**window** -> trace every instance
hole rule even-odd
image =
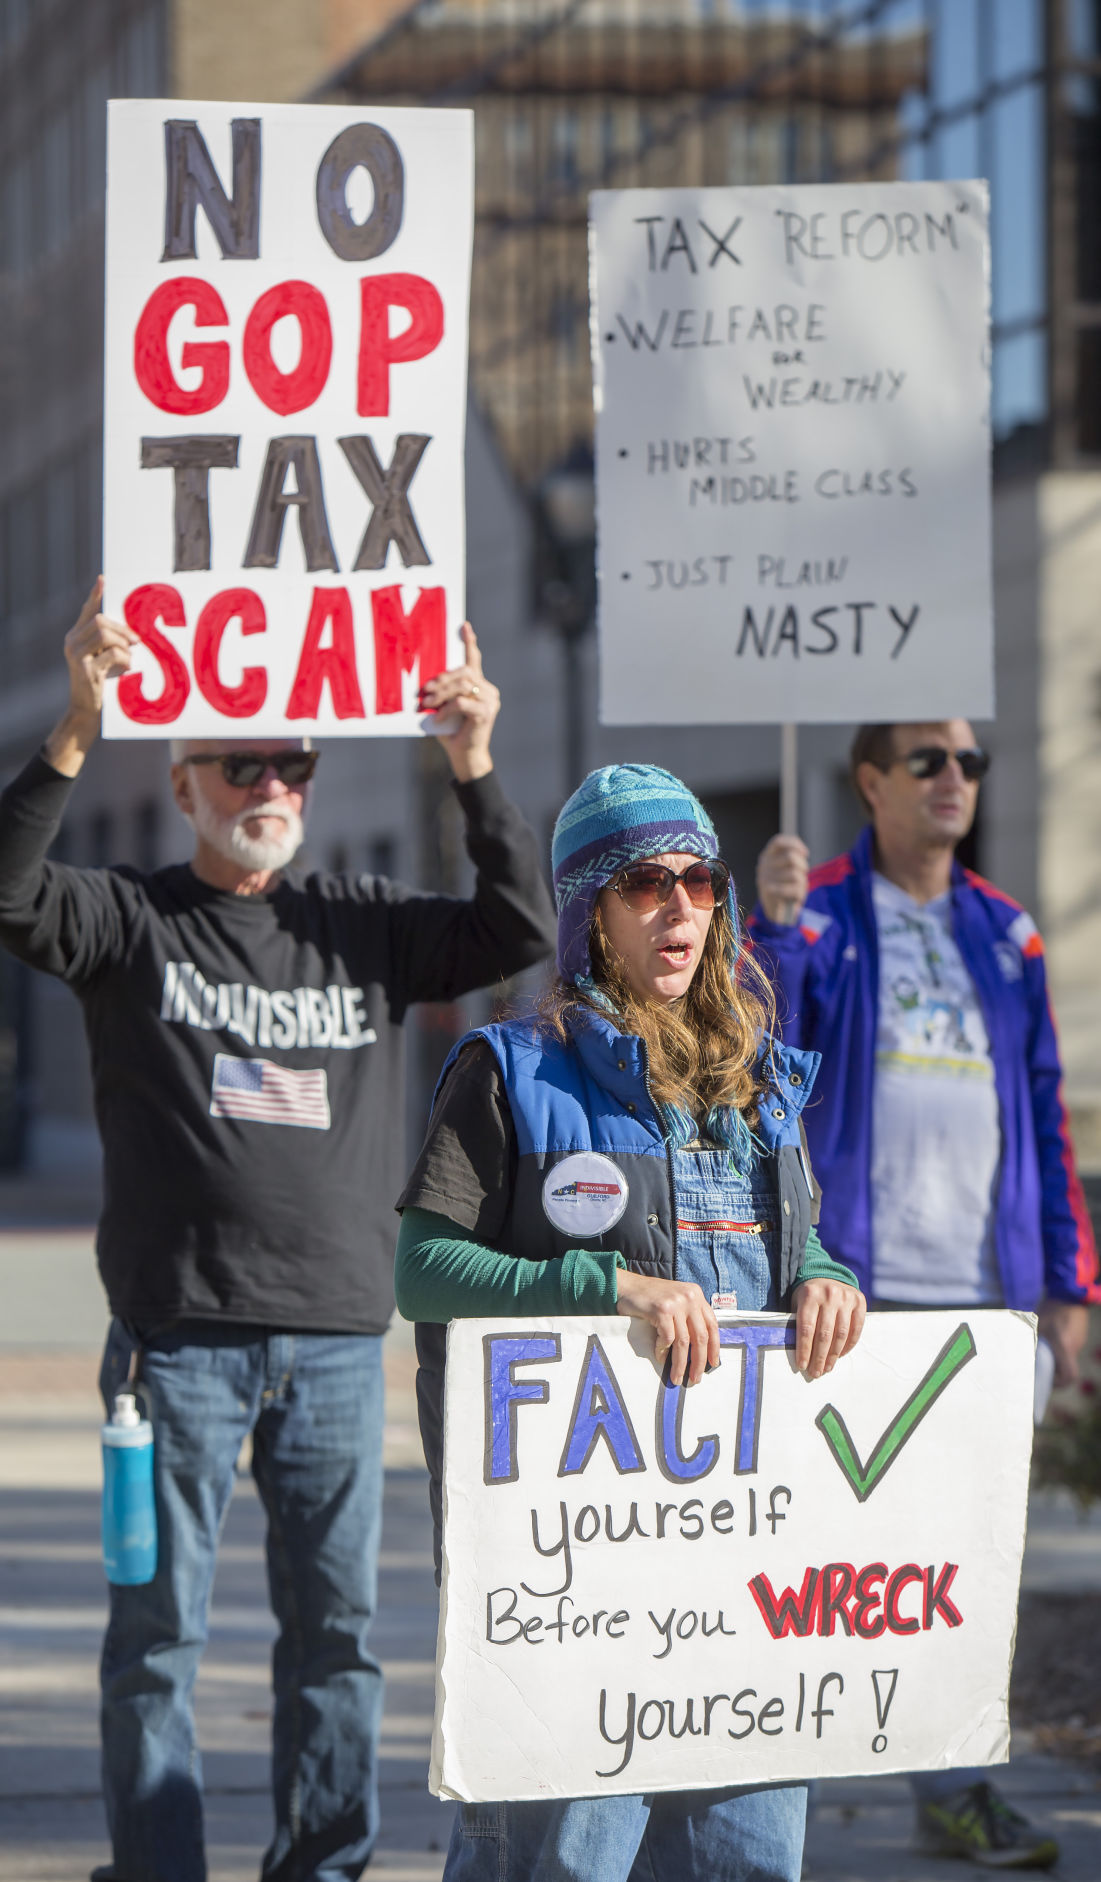
[[[61,246],[68,235],[72,220],[71,157],[71,121],[68,112],[58,112],[47,125],[42,138],[42,251],[49,252]]]
[[[504,133],[504,146],[506,158],[513,165],[526,168],[530,166],[533,147],[532,127],[530,115],[525,111],[511,113],[505,118]]]
[[[45,529],[45,566],[46,592],[52,594],[71,588],[76,580],[77,533],[76,516],[76,469],[72,460],[53,469],[46,482]]]
[[[102,520],[102,438],[98,431],[84,441],[77,454],[74,491],[77,577],[81,585],[90,585],[101,564]]]
[[[157,96],[162,90],[161,75],[162,69],[159,7],[150,6],[142,13],[133,18],[128,26],[122,46],[122,58],[126,94],[135,97]]]
[[[746,913],[753,907],[755,899],[755,869],[758,854],[779,828],[779,790],[774,784],[725,792],[705,791],[702,795],[716,828],[721,854],[731,867],[740,906]]]
[[[31,608],[43,594],[42,498],[41,485],[37,484],[15,495],[8,507],[9,586],[7,603],[13,612]]]
[[[618,180],[616,173],[616,161],[619,145],[619,115],[621,107],[605,105],[600,114],[600,174],[602,179],[613,183]]]
[[[753,178],[753,121],[747,112],[740,109],[730,121],[728,135],[728,157],[726,181],[733,185],[748,184]]]
[[[24,276],[30,265],[31,174],[29,157],[25,154],[7,170],[4,185],[3,244],[3,260],[10,272],[17,277]]]
[[[800,169],[800,124],[794,116],[788,116],[782,122],[779,135],[780,182],[791,183],[801,180]]]
[[[560,360],[565,364],[571,363],[577,355],[579,338],[584,329],[582,308],[576,300],[572,287],[564,287],[556,290],[552,295],[547,318],[547,329],[556,344]]]
[[[393,836],[385,835],[371,839],[368,845],[368,869],[370,874],[389,877],[393,874],[395,864],[396,846]]]
[[[578,179],[578,127],[576,111],[563,107],[553,120],[551,142],[551,181],[562,188],[574,188]]]
[[[1077,380],[1079,395],[1075,413],[1076,447],[1081,454],[1095,457],[1101,455],[1101,329],[1083,326],[1076,335]]]
[[[29,20],[30,0],[0,0],[0,48],[5,50],[13,46],[26,29]]]
[[[82,119],[82,155],[83,201],[86,207],[103,200],[105,193],[106,165],[106,105],[109,92],[109,70],[105,61],[92,70],[84,81]]]

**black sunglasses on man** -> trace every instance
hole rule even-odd
[[[235,788],[250,788],[261,780],[270,767],[288,788],[303,785],[313,777],[320,754],[316,750],[291,750],[266,752],[238,752],[190,755],[182,761],[191,765],[220,765],[225,782]]]
[[[966,781],[977,782],[985,776],[990,766],[990,754],[982,748],[972,747],[951,751],[941,746],[920,746],[891,760],[891,765],[904,764],[914,779],[925,780],[937,776],[946,768],[949,758],[955,758]]]

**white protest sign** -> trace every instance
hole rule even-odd
[[[103,728],[113,737],[407,734],[418,730],[417,686],[462,657],[457,631],[465,609],[463,458],[473,178],[472,116],[468,111],[255,105],[145,100],[109,104],[104,494],[105,611],[127,621],[139,638],[133,673],[108,689]]]
[[[653,1361],[652,1331],[622,1318],[453,1322],[447,1349],[444,1562],[431,1788],[467,1801],[642,1792],[989,1763],[1008,1757],[1007,1694],[1025,1524],[1035,1331],[1029,1315],[968,1311],[871,1316],[857,1349],[819,1382],[797,1375],[788,1349],[795,1323],[781,1316],[721,1317],[722,1364],[689,1391],[666,1386]]]
[[[608,724],[869,721],[988,717],[993,713],[988,350],[988,198],[983,182],[606,191],[591,197],[591,274],[600,598],[601,719]]]

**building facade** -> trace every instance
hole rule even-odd
[[[0,0],[0,437],[0,661],[0,778],[9,778],[41,741],[68,697],[61,645],[101,564],[103,365],[103,279],[107,99],[130,96],[294,98],[398,11],[397,0],[274,0],[228,7],[213,0]],[[0,1169],[32,1162],[62,1171],[94,1166],[97,1155],[79,1014],[68,992],[0,957]],[[164,747],[118,744],[93,751],[58,845],[58,855],[87,866],[114,860],[151,868],[185,851],[187,834],[170,800]],[[364,865],[377,838],[370,825],[355,859]]]
[[[600,0],[564,9],[555,0],[435,0],[433,5],[408,8],[379,39],[364,46],[314,96],[338,103],[460,104],[474,108],[476,220],[471,305],[471,386],[513,477],[531,491],[549,470],[592,451],[592,392],[588,334],[587,199],[592,188],[776,183],[849,173],[888,178],[898,174],[892,143],[903,98],[926,84],[927,37],[922,31],[891,32],[864,42],[831,44],[817,56],[806,49],[808,21],[800,8],[787,21],[761,9],[662,0],[662,5]]]
[[[995,570],[998,722],[979,731],[995,753],[972,858],[1035,913],[1045,933],[1081,1150],[1101,1168],[1101,1014],[1095,966],[1101,946],[1101,671],[1092,601],[1101,573],[1101,289],[1095,263],[1101,67],[1097,4],[1026,0],[1006,13],[975,0],[882,0],[855,31],[840,0],[808,8],[715,0],[272,0],[0,0],[0,419],[7,446],[0,468],[0,775],[9,776],[43,736],[65,700],[60,643],[99,564],[104,107],[109,94],[469,105],[475,112],[477,167],[468,460],[468,606],[505,705],[495,746],[506,785],[546,838],[561,798],[589,765],[629,757],[663,762],[685,777],[708,801],[748,903],[754,855],[778,824],[779,735],[775,727],[602,729],[596,722],[591,521],[591,416],[585,218],[588,189],[664,182],[739,183],[990,174],[994,215]],[[318,861],[461,890],[467,880],[444,763],[432,744],[329,742],[310,819],[309,850]],[[70,1170],[95,1156],[79,1017],[68,993],[0,963],[0,1162]],[[131,861],[148,867],[186,853],[188,837],[169,800],[164,749],[144,742],[97,748],[82,778],[58,851],[76,862]],[[850,726],[801,732],[801,827],[817,860],[850,842],[860,818],[844,778]],[[435,1070],[464,1015],[430,1010],[414,1020],[410,1131],[418,1130]]]

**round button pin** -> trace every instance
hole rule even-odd
[[[572,1236],[583,1238],[598,1236],[617,1223],[626,1209],[629,1193],[627,1179],[617,1164],[602,1153],[587,1151],[569,1155],[556,1164],[544,1181],[541,1199],[545,1214],[554,1227]]]

